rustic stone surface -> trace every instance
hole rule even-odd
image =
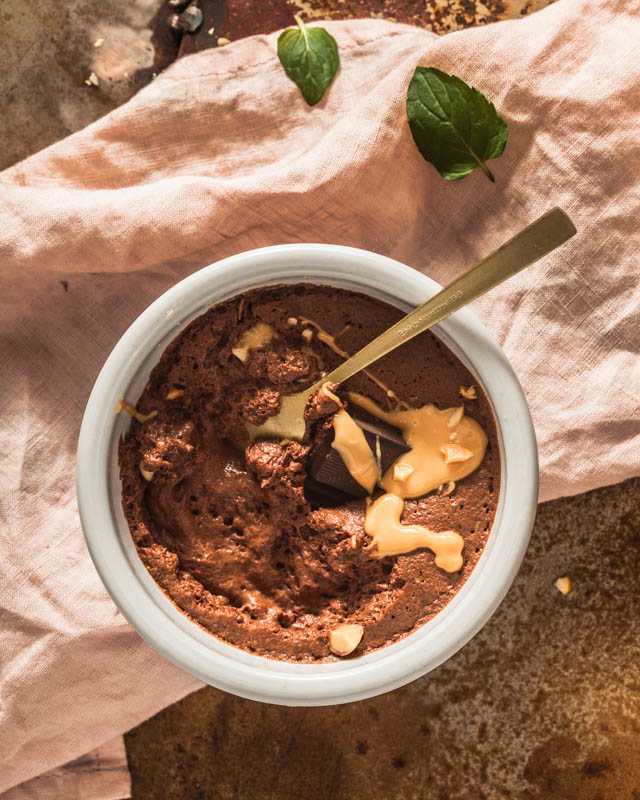
[[[637,800],[640,796],[640,680],[638,672],[640,629],[640,599],[637,567],[640,556],[640,480],[541,505],[528,554],[512,588],[491,621],[463,650],[431,674],[393,693],[363,702],[328,708],[282,708],[239,699],[208,687],[165,710],[126,736],[135,800],[226,800],[259,797],[263,800],[371,800],[495,800]],[[570,576],[574,589],[565,597],[552,584],[562,575]]]
[[[125,101],[176,58],[181,36],[168,28],[167,19],[174,11],[165,0],[0,0],[0,94],[3,99],[0,121],[0,170],[92,122]],[[206,19],[197,34],[183,36],[180,54],[215,46],[219,36],[233,40],[255,33],[269,32],[293,24],[293,14],[298,12],[308,19],[377,16],[426,27],[442,33],[475,24],[483,24],[506,18],[515,18],[549,4],[550,0],[349,0],[199,0]],[[84,84],[93,72],[98,79],[98,85]],[[103,39],[102,47],[94,47],[94,42]]]
[[[376,17],[427,28],[441,34],[467,27],[489,23],[504,19],[514,19],[540,9],[554,0],[423,0],[419,2],[415,0],[309,0],[275,0],[271,2],[257,3],[253,0],[226,0],[224,20],[220,29],[220,35],[233,39],[259,32],[263,33],[293,25],[293,14],[298,13],[307,20]],[[202,0],[203,6],[216,5],[216,0]]]
[[[0,116],[0,170],[87,125],[124,102],[176,57],[179,41],[165,23],[169,12],[164,0],[0,0],[0,91],[3,112]],[[97,76],[98,86],[84,84],[92,72]],[[105,40],[100,47],[93,46],[101,39]]]

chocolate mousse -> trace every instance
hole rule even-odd
[[[500,468],[495,426],[489,402],[467,369],[436,336],[426,331],[340,386],[322,384],[323,376],[403,316],[395,307],[359,293],[322,286],[302,284],[252,290],[214,307],[193,321],[164,351],[135,407],[123,399],[117,410],[132,414],[131,427],[119,446],[124,510],[140,559],[174,605],[203,628],[228,643],[267,658],[312,663],[362,655],[400,639],[441,611],[469,577],[485,546],[497,506]],[[280,397],[317,384],[321,386],[306,408],[306,437],[301,441],[249,439],[246,422],[257,427],[278,412]]]

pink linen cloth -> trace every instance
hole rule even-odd
[[[116,610],[91,565],[77,519],[74,485],[75,445],[84,406],[100,366],[123,331],[155,297],[188,273],[232,253],[281,242],[314,241],[348,244],[385,253],[445,283],[555,204],[572,216],[579,234],[560,250],[475,303],[474,308],[503,347],[520,378],[532,410],[540,448],[541,500],[581,492],[640,473],[639,213],[640,209],[640,2],[636,0],[562,0],[531,17],[438,37],[425,31],[378,20],[326,23],[340,45],[341,69],[319,106],[308,108],[276,59],[276,34],[252,38],[180,60],[125,105],[86,129],[0,174],[1,366],[0,472],[3,489],[0,548],[0,792],[28,780],[1,799],[76,797],[109,799],[129,794],[121,743],[106,745],[105,770],[95,752],[59,771],[56,767],[108,741],[200,685],[147,647]],[[461,182],[447,183],[417,153],[403,111],[407,84],[417,63],[460,75],[492,99],[510,127],[505,155],[491,163],[495,185],[479,171]],[[49,789],[40,793],[33,778],[48,770]]]
[[[118,736],[89,752],[65,764],[36,776],[0,794],[1,800],[118,800],[130,796],[130,776],[128,771],[123,736]]]

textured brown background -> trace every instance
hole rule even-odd
[[[289,800],[361,800],[494,800],[640,800],[640,585],[637,577],[640,552],[640,479],[613,487],[541,506],[525,563],[501,608],[469,645],[433,673],[386,696],[347,706],[319,709],[289,709],[243,701],[208,687],[169,708],[126,735],[135,800]],[[163,0],[0,0],[0,97],[0,169],[87,124],[124,101],[180,53],[215,45],[219,35],[230,39],[287,26],[298,9],[307,17],[381,16],[431,28],[439,33],[530,13],[549,3],[545,0],[320,0],[309,2],[229,0],[224,8],[217,0],[202,0],[206,18],[200,33],[181,42],[164,25],[169,12]],[[553,586],[554,579],[567,573],[573,580],[574,590],[565,598]],[[99,78],[98,88],[83,83],[93,70]]]
[[[181,40],[169,30],[166,21],[171,13],[166,0],[0,0],[0,170],[92,122],[129,98],[176,57]],[[376,0],[200,0],[206,19],[197,36],[183,38],[182,53],[216,45],[218,35],[232,40],[258,32],[269,32],[293,24],[293,14],[299,12],[308,19],[379,16],[425,27],[442,33],[475,24],[484,24],[503,18],[516,18],[549,4],[549,0]],[[84,82],[93,71],[99,79],[99,86],[87,86]],[[92,45],[102,37],[104,44],[97,48]]]

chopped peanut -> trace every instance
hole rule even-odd
[[[571,579],[567,576],[559,578],[554,582],[554,586],[565,596],[572,590],[572,584]]]
[[[413,466],[406,463],[400,462],[394,466],[393,471],[393,479],[397,481],[402,482],[406,481],[413,472],[415,471]]]
[[[154,478],[154,473],[145,469],[143,465],[143,460],[140,460],[139,465],[139,469],[142,476],[146,481],[150,482]]]
[[[458,406],[453,412],[447,424],[448,428],[453,428],[461,422],[464,415],[464,406]]]
[[[363,636],[364,630],[363,626],[346,624],[340,626],[329,633],[329,642],[330,650],[335,654],[341,656],[346,656],[353,652],[361,642]]]
[[[447,464],[466,461],[473,456],[473,452],[466,448],[456,444],[446,444],[440,448],[441,452],[443,453],[444,459]]]

